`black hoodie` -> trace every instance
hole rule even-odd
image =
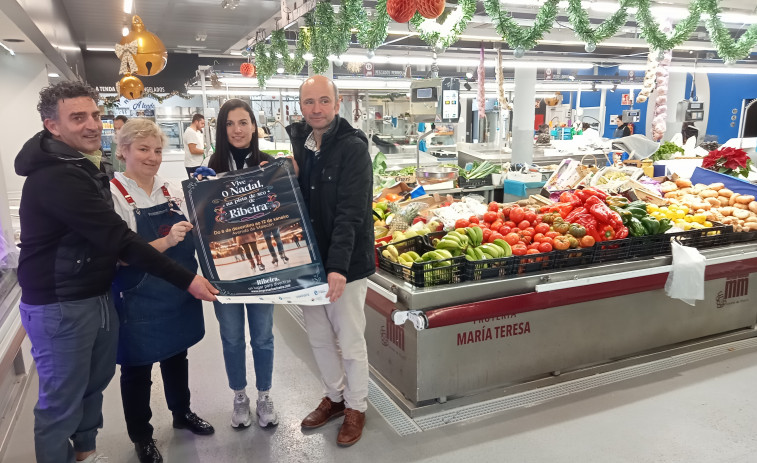
[[[156,275],[183,289],[187,289],[195,275],[156,250],[130,229],[114,210],[107,176],[76,150],[57,140],[48,131],[43,130],[27,141],[15,159],[15,170],[18,175],[26,176],[20,204],[21,238],[18,277],[24,303],[35,305],[83,299],[103,295],[109,290],[118,259]]]
[[[368,151],[367,138],[363,132],[352,127],[349,122],[337,115],[333,124],[323,136],[318,160],[311,151],[303,146],[312,129],[304,122],[292,124],[287,128],[293,148],[294,157],[300,169],[298,178],[304,199],[307,204],[311,222],[326,272],[336,272],[345,276],[348,282],[367,277],[375,272],[375,258],[372,210],[372,165]]]

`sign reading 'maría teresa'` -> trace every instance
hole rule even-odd
[[[186,180],[183,185],[191,222],[195,227],[193,233],[200,265],[206,278],[220,291],[218,298],[223,303],[241,302],[250,303],[291,303],[303,305],[319,305],[329,302],[325,297],[327,290],[326,276],[291,161],[282,158],[261,167],[231,172],[218,178],[206,181]]]

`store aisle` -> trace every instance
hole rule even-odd
[[[754,393],[757,383],[757,349],[736,351],[725,356],[569,396],[535,406],[400,437],[371,405],[363,439],[352,448],[342,449],[335,445],[339,419],[315,431],[303,433],[298,422],[319,402],[321,392],[309,346],[301,328],[287,311],[277,306],[274,327],[276,354],[272,394],[280,415],[280,426],[268,431],[255,426],[238,432],[229,426],[232,396],[226,384],[217,325],[211,305],[205,304],[207,337],[190,351],[190,385],[193,395],[193,410],[216,426],[215,436],[197,437],[184,430],[174,430],[163,397],[157,366],[154,370],[153,404],[155,436],[166,463],[227,462],[459,462],[469,461],[500,462],[662,463],[685,462],[731,463],[757,461],[757,400]],[[104,412],[105,426],[99,437],[99,450],[109,456],[109,463],[138,462],[126,434],[117,375],[106,391]],[[32,382],[3,463],[33,463],[32,410],[36,400],[37,378]],[[252,362],[248,354],[248,371],[252,378]]]

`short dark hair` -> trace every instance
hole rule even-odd
[[[40,99],[37,108],[43,122],[47,119],[56,119],[58,116],[58,103],[63,100],[73,98],[84,97],[88,97],[93,99],[96,104],[99,99],[99,93],[89,85],[85,83],[77,81],[65,81],[43,88],[40,92]]]
[[[582,122],[582,130],[587,130],[591,128],[591,124],[589,123],[584,122],[583,124]]]
[[[121,121],[125,124],[127,121],[128,123],[128,118],[124,115],[118,115],[114,118],[114,122],[117,121]]]
[[[196,113],[198,114],[194,114],[192,118],[192,123],[202,120],[206,119],[205,118],[202,114]]]

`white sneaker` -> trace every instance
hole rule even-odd
[[[270,397],[271,396],[266,395],[263,397],[258,399],[257,402],[256,412],[258,417],[258,422],[261,427],[265,428],[265,427],[278,425],[278,417],[276,411],[275,411],[273,402]]]
[[[231,420],[231,425],[236,428],[241,427],[248,427],[251,423],[251,419],[250,400],[246,394],[244,392],[235,394],[233,406],[233,412]]]
[[[90,455],[85,459],[77,462],[78,463],[108,463],[108,457],[104,456],[105,455],[95,453]]]

